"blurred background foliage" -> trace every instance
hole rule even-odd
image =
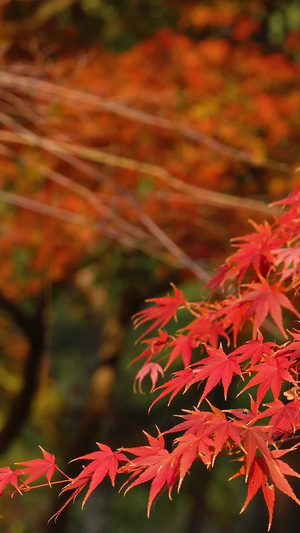
[[[300,116],[300,4],[298,0],[203,1],[155,0],[4,0],[0,2],[1,31],[0,44],[0,250],[0,396],[0,446],[2,466],[36,457],[38,444],[55,454],[63,469],[71,458],[90,452],[98,440],[116,447],[143,444],[142,428],[154,435],[156,423],[163,431],[183,406],[177,399],[168,409],[163,401],[146,414],[152,397],[133,393],[133,383],[138,365],[128,365],[142,350],[134,344],[140,333],[133,331],[131,316],[144,305],[144,300],[167,292],[174,281],[192,301],[200,299],[202,287],[212,269],[229,254],[229,239],[249,230],[248,219],[262,220],[273,215],[266,206],[299,185],[299,173],[293,171],[299,164]],[[62,514],[57,523],[45,524],[58,507],[57,490],[42,489],[4,501],[1,530],[11,533],[41,532],[124,533],[135,531],[212,533],[266,530],[266,517],[258,498],[241,517],[238,513],[246,494],[238,480],[227,483],[233,467],[224,460],[210,474],[198,464],[171,503],[165,495],[155,506],[150,519],[146,520],[147,488],[136,488],[124,498],[104,483],[89,500],[81,513],[79,500]],[[299,513],[294,503],[279,495],[272,532],[297,529]],[[186,409],[198,401],[191,390],[183,399]],[[72,476],[78,464],[70,463],[68,472]],[[212,400],[220,405],[221,396]]]

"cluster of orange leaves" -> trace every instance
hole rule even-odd
[[[33,41],[20,56],[22,42],[3,53],[0,80],[1,115],[0,141],[1,145],[0,180],[4,219],[1,238],[2,278],[1,288],[7,296],[15,299],[39,292],[51,263],[51,278],[55,281],[70,278],[84,256],[99,257],[102,251],[99,241],[143,250],[169,263],[181,261],[179,248],[195,260],[207,258],[231,236],[237,234],[237,228],[245,218],[243,201],[230,203],[227,193],[244,196],[266,191],[273,198],[287,192],[290,170],[298,158],[299,135],[298,120],[300,97],[298,88],[299,66],[295,59],[296,49],[267,53],[253,36],[260,26],[256,2],[251,2],[244,14],[230,1],[222,6],[188,6],[182,12],[177,31],[165,29],[126,52],[116,55],[98,46],[75,54],[73,50],[53,56]],[[198,31],[227,27],[228,36],[207,35],[196,42],[182,32],[195,27]],[[17,248],[28,250],[23,270],[19,276],[14,255]],[[215,211],[224,208],[221,225]]]

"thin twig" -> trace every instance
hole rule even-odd
[[[97,231],[99,231],[111,239],[119,241],[124,241],[127,246],[135,248],[136,246],[136,242],[126,236],[120,234],[120,231],[112,227],[108,227],[107,223],[96,222],[91,218],[86,216],[68,211],[56,206],[52,206],[26,197],[0,190],[0,199],[6,203],[32,211],[44,215],[52,217],[81,226],[88,227]]]
[[[92,206],[96,213],[104,218],[111,218],[123,232],[126,230],[130,236],[139,239],[145,239],[148,235],[140,229],[127,222],[124,218],[121,217],[110,208],[108,206],[101,203],[99,195],[92,192],[87,188],[64,175],[56,171],[50,169],[42,165],[40,168],[43,173],[51,180],[70,190],[84,199]]]
[[[168,183],[171,186],[192,196],[202,204],[210,205],[229,209],[236,208],[241,209],[241,208],[270,215],[277,215],[282,212],[278,208],[270,207],[263,202],[247,198],[242,198],[205,189],[196,187],[170,175],[168,171],[162,167],[141,162],[127,158],[121,157],[91,148],[64,142],[59,142],[39,136],[30,132],[24,133],[17,133],[1,130],[0,135],[0,141],[40,147],[53,153],[59,154],[61,153],[75,155],[87,160],[139,172],[150,175]],[[0,113],[0,120],[4,114]]]
[[[141,208],[136,201],[133,200],[131,196],[125,193],[131,204],[135,209],[141,222],[158,241],[182,264],[184,265],[200,279],[206,283],[210,281],[211,276],[194,261],[175,243],[170,238],[149,216],[143,213]],[[22,126],[18,125],[12,118],[0,113],[0,119],[5,125],[17,127],[19,131],[17,134],[12,134],[13,135],[19,136],[23,139],[28,139],[30,144],[32,143],[45,149],[55,153],[58,151],[59,155],[61,151],[60,146],[48,139],[45,139],[33,134],[28,130]],[[11,134],[10,132],[2,132],[5,134]]]

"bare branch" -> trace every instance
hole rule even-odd
[[[83,215],[71,212],[58,207],[45,204],[29,198],[12,193],[5,192],[0,190],[0,199],[6,203],[30,210],[43,215],[52,217],[81,226],[88,227],[97,231],[100,231],[109,238],[115,240],[120,241],[130,247],[136,247],[136,242],[125,235],[121,235],[119,230],[112,227],[108,227],[107,223],[96,222],[92,219]]]
[[[41,137],[30,132],[22,133],[17,133],[1,130],[0,135],[0,141],[40,147],[52,153],[61,154],[61,153],[75,155],[87,160],[114,166],[147,174],[162,180],[174,188],[192,196],[202,204],[217,206],[228,209],[237,208],[241,208],[270,215],[274,214],[279,214],[279,209],[272,207],[272,208],[263,202],[247,198],[247,199],[196,187],[170,175],[168,171],[162,167],[141,162],[79,145],[70,144],[62,141],[58,142],[47,138]],[[0,113],[0,121],[2,118],[2,113]]]
[[[99,97],[95,95],[68,88],[61,85],[30,77],[16,74],[5,71],[0,71],[0,84],[10,87],[17,87],[24,90],[28,93],[35,96],[40,96],[42,91],[45,95],[54,95],[95,107],[122,117],[151,126],[178,133],[190,141],[202,144],[224,156],[239,160],[256,167],[266,168],[279,171],[285,174],[290,174],[292,170],[291,166],[285,163],[272,160],[267,160],[263,162],[259,162],[246,151],[236,149],[201,132],[163,117],[159,117],[143,111],[132,108],[120,103]]]

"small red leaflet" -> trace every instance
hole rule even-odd
[[[249,388],[255,385],[259,385],[257,396],[257,402],[259,405],[269,389],[271,389],[275,400],[278,398],[283,382],[286,381],[295,384],[295,380],[289,371],[290,363],[289,358],[279,355],[277,356],[268,356],[265,361],[253,367],[252,371],[257,371],[257,373],[243,389],[239,394],[241,394]]]
[[[205,347],[209,356],[199,361],[199,367],[201,364],[201,368],[194,369],[195,376],[191,383],[197,382],[208,378],[203,392],[199,401],[198,406],[214,387],[221,381],[223,386],[225,400],[227,397],[228,389],[234,374],[237,374],[241,376],[241,371],[239,366],[237,357],[234,355],[227,356],[221,346],[217,349],[207,346]]]
[[[293,499],[296,503],[300,504],[285,476],[286,475],[294,476],[299,478],[300,475],[296,472],[286,463],[278,458],[295,448],[283,450],[275,450],[271,452],[270,456],[255,456],[252,460],[248,477],[248,469],[244,464],[239,472],[230,478],[231,480],[240,475],[245,475],[248,480],[248,491],[246,500],[240,512],[243,512],[260,487],[262,488],[265,501],[268,508],[269,516],[268,532],[272,524],[275,495],[274,486]],[[245,455],[244,459],[247,459]]]
[[[266,463],[262,457],[256,456],[253,461],[250,472],[249,476],[248,485],[248,491],[246,499],[242,508],[240,512],[241,513],[245,510],[250,502],[257,492],[261,486],[263,493],[264,497],[268,510],[269,516],[268,531],[269,531],[272,523],[273,517],[273,512],[275,500],[275,494],[274,485],[268,483],[268,479],[269,473]],[[246,475],[245,466],[243,466],[238,473],[231,477],[230,480],[242,475]]]
[[[138,384],[140,393],[143,393],[141,385],[143,380],[147,374],[150,374],[150,378],[152,383],[151,392],[153,392],[157,382],[159,374],[164,375],[164,372],[161,366],[157,363],[151,362],[146,362],[141,368],[137,374],[135,379],[134,382],[134,390],[136,393],[136,383],[138,380]]]
[[[242,295],[242,302],[251,302],[245,314],[245,320],[253,315],[254,321],[253,332],[255,333],[260,328],[269,313],[285,338],[287,334],[283,326],[282,319],[282,314],[281,307],[287,308],[289,310],[299,317],[299,313],[298,312],[287,297],[282,291],[278,283],[274,283],[271,287],[266,279],[261,277],[261,283],[254,283],[249,286],[250,291]]]
[[[55,471],[57,467],[55,463],[55,456],[46,451],[40,446],[44,459],[36,459],[23,462],[16,463],[16,464],[26,466],[21,471],[22,474],[29,474],[28,478],[24,481],[24,485],[27,485],[36,479],[40,477],[45,474],[48,482],[51,487],[51,480]]]
[[[178,478],[178,461],[175,461],[171,454],[165,449],[165,443],[162,435],[159,431],[158,438],[156,439],[144,432],[148,439],[150,445],[131,448],[125,448],[122,450],[137,456],[131,460],[124,467],[120,468],[119,473],[126,473],[130,472],[130,478],[123,486],[130,484],[125,491],[125,494],[133,487],[151,480],[151,484],[147,509],[147,513],[149,517],[152,504],[155,498],[165,486],[169,489],[169,497]]]
[[[18,477],[21,473],[21,471],[19,470],[11,471],[13,470],[9,467],[4,467],[0,468],[0,497],[8,484],[10,484],[19,492],[21,492],[20,488],[18,485]]]
[[[157,328],[162,328],[174,317],[176,321],[176,313],[180,307],[186,304],[186,301],[182,293],[175,285],[171,284],[174,292],[174,296],[168,296],[146,300],[149,302],[154,302],[154,305],[139,312],[134,316],[134,328],[138,327],[144,323],[151,320],[153,322],[138,340],[140,340],[154,329]]]
[[[262,360],[265,355],[271,355],[274,348],[278,346],[275,342],[265,342],[261,333],[259,331],[257,339],[251,340],[242,345],[235,350],[231,355],[239,355],[238,360],[241,363],[249,359],[251,360],[251,367]]]

